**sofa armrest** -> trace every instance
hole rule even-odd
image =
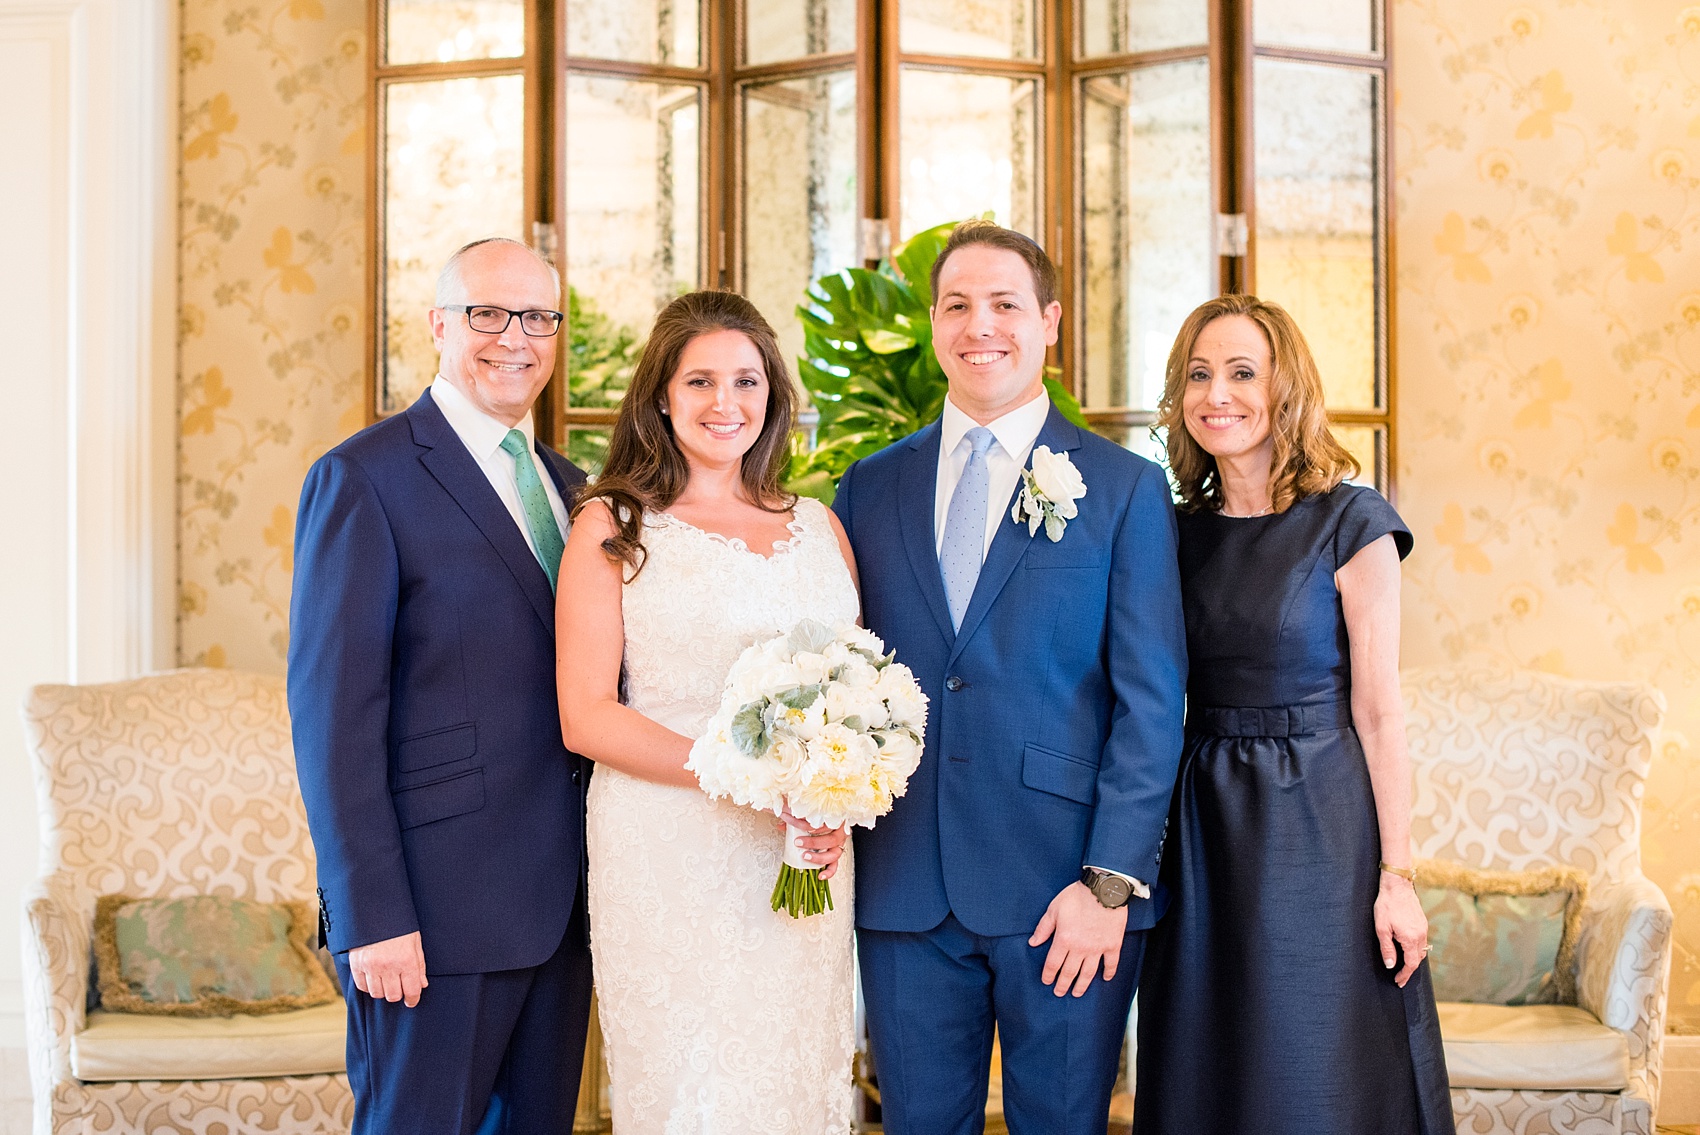
[[[1644,1079],[1652,1106],[1657,1103],[1672,950],[1673,911],[1663,891],[1643,875],[1637,874],[1602,885],[1591,897],[1584,912],[1578,946],[1578,1003],[1608,1026],[1626,1034],[1633,1080]]]
[[[32,1091],[37,1102],[52,1098],[54,1084],[71,1080],[70,1039],[85,1026],[91,960],[92,902],[84,902],[68,879],[62,876],[49,876],[38,879],[24,890],[23,963],[26,1034],[29,1051]]]

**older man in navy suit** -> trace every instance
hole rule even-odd
[[[849,468],[834,504],[857,554],[866,624],[914,671],[932,702],[922,767],[890,815],[856,837],[858,947],[885,1129],[894,1135],[971,1135],[981,1130],[994,1025],[1002,1043],[1004,1112],[1012,1132],[1102,1135],[1146,931],[1162,913],[1156,878],[1165,821],[1182,745],[1185,651],[1172,505],[1161,468],[1069,423],[1050,405],[1043,386],[1043,360],[1060,322],[1053,265],[1033,241],[985,221],[956,227],[932,272],[933,347],[950,384],[941,420]]]
[[[303,489],[296,536],[288,683],[299,775],[318,858],[322,935],[334,955],[348,1002],[348,1061],[357,1133],[553,1133],[571,1130],[591,994],[583,876],[585,763],[563,747],[556,702],[553,591],[567,525],[566,502],[584,474],[534,438],[532,407],[553,370],[560,324],[558,276],[546,262],[517,241],[487,240],[461,248],[445,266],[429,318],[440,357],[440,375],[407,411],[358,433],[314,463]]]

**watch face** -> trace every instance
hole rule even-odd
[[[1094,889],[1101,902],[1109,908],[1119,907],[1127,902],[1131,894],[1131,886],[1125,879],[1112,875],[1105,875],[1100,877]]]

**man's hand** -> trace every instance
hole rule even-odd
[[[420,932],[416,932],[356,948],[349,951],[348,962],[356,987],[376,999],[381,998],[390,1002],[403,1001],[408,1008],[416,1006],[423,990],[428,984]]]
[[[848,824],[833,829],[812,827],[808,822],[793,815],[787,804],[780,818],[784,824],[807,834],[807,838],[798,840],[798,846],[806,852],[804,858],[811,863],[821,867],[820,877],[823,881],[831,879],[836,874],[837,866],[849,837]]]
[[[1072,994],[1078,998],[1086,992],[1102,963],[1104,981],[1113,980],[1119,961],[1127,919],[1127,906],[1112,910],[1102,906],[1092,892],[1079,881],[1068,886],[1053,899],[1028,943],[1034,948],[1052,938],[1052,944],[1044,964],[1041,980],[1045,985],[1054,985],[1055,996],[1064,996],[1073,984]]]

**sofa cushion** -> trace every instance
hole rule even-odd
[[[1586,875],[1572,867],[1554,865],[1521,872],[1478,870],[1450,861],[1420,860],[1416,866],[1416,888],[1429,923],[1430,965],[1436,999],[1514,1005],[1575,1002],[1575,948],[1588,887]]]
[[[97,1011],[89,1014],[86,1028],[72,1037],[70,1058],[73,1075],[85,1081],[244,1079],[337,1072],[345,1070],[345,1006],[341,1000],[312,1008],[266,1015],[194,1018]]]
[[[1564,1005],[1508,1006],[1458,1002],[1437,1003],[1450,1086],[1457,1088],[1621,1091],[1629,1085],[1629,1053],[1625,1035],[1606,1026],[1585,1009]]]

